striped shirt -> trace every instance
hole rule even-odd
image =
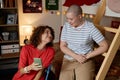
[[[86,54],[92,51],[93,49],[93,42],[95,41],[97,44],[103,40],[104,40],[104,37],[100,32],[93,24],[93,23],[86,21],[84,21],[86,22],[82,25],[76,28],[73,27],[67,22],[64,24],[61,35],[61,41],[65,41],[68,45],[68,49],[69,48],[77,54]],[[73,59],[73,58],[65,54],[64,57],[68,59]]]

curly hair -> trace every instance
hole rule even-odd
[[[48,45],[45,46],[53,46],[54,35],[54,31],[51,27],[47,26],[42,25],[44,26],[39,26],[35,28],[34,29],[32,34],[30,38],[30,42],[33,46],[34,44],[34,47],[37,47],[39,43],[40,44],[42,41],[41,37],[42,39],[42,35],[46,29],[50,29],[52,37],[52,41],[46,44]]]

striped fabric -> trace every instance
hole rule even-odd
[[[76,28],[72,27],[69,23],[66,22],[64,26],[63,27],[61,37],[61,41],[65,41],[68,45],[68,47],[76,53],[79,54],[85,54],[93,50],[93,42],[96,41],[94,42],[98,43],[104,39],[104,37],[100,32],[93,24],[93,23],[86,21],[84,21],[86,22],[82,25]],[[63,56],[68,59],[73,59],[73,58],[67,55]]]

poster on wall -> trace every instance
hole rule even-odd
[[[23,13],[42,13],[42,0],[22,0],[23,2],[22,1],[23,7]]]
[[[58,5],[59,7],[58,2],[60,1],[56,0],[46,0],[45,4],[46,6],[45,5],[47,11],[48,10],[58,10]]]

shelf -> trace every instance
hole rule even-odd
[[[0,61],[2,59],[6,59],[15,58],[19,57],[19,53],[10,53],[8,54],[1,54],[0,57]]]
[[[18,62],[14,62],[13,64],[12,62],[9,64],[0,65],[0,71],[3,70],[13,69],[17,69],[18,65]],[[9,66],[9,67],[8,68],[8,66]]]
[[[14,1],[7,0],[3,0],[3,4],[4,6],[0,8],[0,51],[1,49],[0,54],[0,59],[7,59],[12,58],[19,57],[19,52],[21,52],[17,50],[21,50],[20,49],[19,40],[19,35],[20,37],[19,32],[19,28],[18,9],[17,4],[18,0],[12,0]],[[12,45],[15,45],[13,44],[18,44],[19,46],[19,47],[15,48],[14,47],[10,47],[10,49],[4,48],[6,49],[1,48],[6,45],[8,47]]]
[[[10,26],[14,27],[12,26],[18,26],[18,24],[0,24],[0,27],[5,27]]]
[[[16,7],[7,7],[5,8],[0,8],[0,10],[10,10],[8,9],[12,10],[13,8],[13,10],[18,8]]]
[[[12,41],[9,40],[7,41],[0,41],[0,43],[14,43],[12,42],[16,43],[14,42],[19,42],[19,40],[10,40]]]
[[[17,56],[15,53],[13,57],[13,55],[11,56],[6,55],[8,56],[4,56],[0,57],[0,70],[12,69],[17,68],[19,59],[19,53]]]

